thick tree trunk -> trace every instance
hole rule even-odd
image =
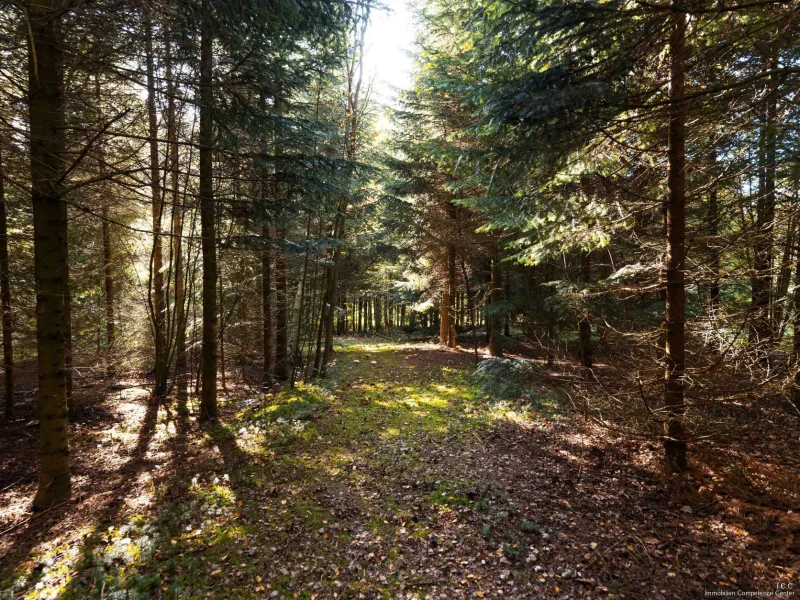
[[[9,270],[9,260],[7,228],[7,216],[3,175],[2,149],[0,147],[0,303],[2,310],[2,328],[4,368],[5,414],[6,420],[11,420],[14,416],[14,363],[13,358],[11,296]]]
[[[217,374],[218,334],[216,285],[217,281],[216,224],[215,204],[213,190],[213,45],[210,0],[202,0],[203,15],[201,30],[200,83],[199,180],[203,271],[202,278],[203,295],[202,304],[202,321],[201,394],[200,421],[214,421],[218,419],[217,396]]]
[[[154,331],[155,371],[155,381],[154,396],[161,399],[166,395],[168,376],[168,359],[166,346],[165,323],[166,314],[163,269],[163,252],[161,236],[161,229],[163,209],[163,201],[160,182],[160,165],[158,143],[158,129],[156,105],[156,91],[152,24],[150,15],[146,12],[145,17],[146,70],[148,94],[147,98],[150,162],[150,187],[151,193],[153,241],[150,268],[152,292],[152,315]]]
[[[37,333],[38,391],[40,426],[40,471],[39,484],[33,503],[34,510],[42,510],[69,498],[71,491],[68,436],[68,421],[66,369],[69,330],[67,301],[69,296],[68,263],[68,229],[66,209],[62,197],[64,109],[63,98],[63,44],[61,28],[63,6],[54,0],[40,0],[27,5],[29,41],[28,53],[31,190],[33,213],[35,260],[34,269],[37,292]]]
[[[687,469],[686,444],[684,437],[683,416],[685,408],[684,393],[685,359],[685,287],[684,282],[685,248],[685,127],[687,108],[684,92],[686,16],[685,12],[677,11],[671,15],[671,30],[669,55],[670,77],[669,96],[670,106],[668,154],[668,194],[666,206],[667,242],[665,344],[666,369],[665,374],[665,394],[664,399],[667,417],[664,427],[665,466],[668,472],[681,472]]]

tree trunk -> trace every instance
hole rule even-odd
[[[73,345],[71,323],[71,300],[70,275],[69,258],[67,254],[66,275],[66,286],[64,303],[65,321],[65,347],[66,351],[65,358],[65,374],[68,414],[69,419],[74,418],[75,412],[75,407],[73,401],[74,378],[73,361]],[[69,223],[67,206],[66,202],[61,202],[62,218],[67,224],[66,243],[68,248],[68,235]]]
[[[787,324],[785,317],[787,313],[791,315],[789,302],[777,301],[788,297],[788,292],[792,274],[791,264],[795,242],[796,218],[791,214],[787,219],[785,236],[778,275],[773,295],[774,303],[772,311],[773,318],[770,330],[781,340]]]
[[[510,273],[508,268],[503,269],[503,277],[504,283],[503,287],[504,293],[504,299],[507,303],[511,301]],[[505,337],[510,338],[511,334],[510,327],[510,315],[507,311],[503,319],[503,331]]]
[[[287,381],[289,377],[288,327],[289,323],[288,317],[287,294],[287,264],[285,251],[277,251],[275,263],[276,289],[275,315],[276,333],[275,370],[276,378],[280,381]],[[285,240],[287,236],[287,229],[282,229],[277,232],[279,239]]]
[[[800,244],[798,244],[796,252],[795,277],[794,302],[794,314],[793,351],[794,383],[792,390],[792,401],[797,407],[800,403]]]
[[[221,387],[223,391],[227,392],[226,366],[225,345],[225,335],[226,323],[224,309],[223,274],[222,269],[218,267],[218,271],[219,325],[219,358],[218,362]]]
[[[327,372],[327,366],[332,350],[333,328],[338,286],[339,271],[341,264],[341,247],[337,246],[333,252],[333,261],[329,269],[328,292],[328,299],[326,309],[325,342],[320,373],[324,377]],[[339,200],[334,226],[334,239],[343,241],[345,233],[345,222],[347,206],[347,201],[344,197]]]
[[[9,268],[9,259],[7,229],[7,219],[3,173],[2,150],[0,146],[0,302],[2,310],[2,328],[4,367],[5,413],[6,420],[11,420],[14,416],[14,369],[12,336],[13,332],[12,325],[11,298]]]
[[[106,333],[106,345],[109,356],[113,350],[115,339],[114,293],[113,260],[110,230],[110,224],[108,218],[108,208],[104,206],[103,213],[102,232],[103,246],[104,285],[105,291]]]
[[[217,274],[216,233],[216,220],[213,187],[213,44],[210,0],[203,0],[202,5],[200,80],[199,183],[200,200],[203,274],[202,317],[201,396],[200,421],[214,421],[218,419],[217,396],[217,344],[218,336],[216,284]]]
[[[491,264],[490,299],[491,303],[488,308],[489,312],[488,319],[490,333],[489,340],[489,346],[490,356],[495,357],[500,357],[503,355],[501,334],[501,329],[502,317],[498,311],[499,306],[502,301],[503,292],[502,281],[502,271],[499,258],[495,249],[495,254],[492,258]]]
[[[759,147],[759,194],[757,202],[756,237],[754,245],[754,259],[752,285],[752,307],[754,320],[750,339],[761,347],[762,353],[768,353],[772,342],[773,333],[770,312],[772,301],[772,269],[773,235],[776,201],[775,187],[776,173],[776,135],[774,123],[776,108],[776,86],[774,77],[769,77],[767,85],[769,89],[761,110],[761,129]],[[773,59],[769,67],[776,66]]]
[[[439,325],[439,344],[446,345],[448,341],[449,323],[449,307],[450,303],[449,282],[449,276],[443,283],[441,302],[441,319]]]
[[[274,342],[272,305],[272,272],[269,227],[263,227],[262,232],[262,238],[264,242],[264,247],[262,251],[262,279],[263,353],[263,374],[262,387],[264,391],[270,390],[274,381]]]
[[[580,319],[578,324],[582,366],[586,370],[587,374],[591,370],[593,365],[592,344],[592,333],[591,324],[588,313],[584,312]],[[584,284],[588,285],[591,281],[591,255],[588,251],[583,257],[582,266],[582,279]]]
[[[309,258],[308,246],[306,245],[302,276],[300,281],[299,298],[296,325],[296,334],[294,346],[290,377],[290,387],[294,389],[296,373],[298,367],[302,369],[302,350],[301,346],[302,340],[301,335],[303,323]],[[312,215],[309,214],[305,237],[306,244],[310,238],[312,222]]]
[[[319,321],[317,326],[316,345],[313,365],[311,371],[313,376],[317,376],[321,374],[322,358],[322,345],[324,336],[327,311],[328,287],[328,282],[330,278],[330,269],[327,265],[323,270],[322,283],[321,289],[322,295],[319,313]]]
[[[69,458],[66,368],[69,330],[67,301],[69,296],[68,263],[68,228],[66,208],[62,198],[64,107],[63,101],[62,6],[53,0],[41,0],[27,5],[29,42],[28,52],[31,183],[34,234],[36,294],[38,389],[40,428],[40,469],[39,484],[33,503],[34,510],[42,510],[69,498],[71,491]]]
[[[665,344],[666,367],[665,372],[665,394],[664,398],[667,415],[664,430],[665,465],[668,472],[681,472],[687,469],[686,446],[683,427],[685,358],[685,289],[684,280],[685,236],[685,127],[687,108],[684,94],[686,14],[680,10],[671,15],[671,29],[669,55],[670,83],[669,90],[668,195],[666,206],[667,241]]]
[[[375,296],[374,301],[374,315],[375,331],[379,333],[383,331],[382,316],[382,310],[381,305],[380,296]]]
[[[186,330],[187,324],[182,235],[184,219],[184,207],[181,201],[179,191],[179,163],[178,122],[176,103],[176,86],[173,79],[171,41],[171,31],[166,31],[165,36],[165,64],[168,99],[168,130],[169,160],[172,201],[172,234],[174,273],[174,297],[175,307],[174,314],[175,348],[175,382],[178,397],[181,401],[185,400],[187,393],[186,371],[187,365],[186,342]]]
[[[155,380],[154,397],[162,398],[166,395],[168,375],[168,359],[166,349],[165,322],[165,303],[163,269],[163,253],[161,235],[163,204],[160,182],[160,167],[158,143],[158,128],[156,106],[156,91],[152,24],[150,14],[146,12],[145,19],[146,69],[148,93],[147,102],[149,133],[150,167],[150,183],[152,210],[153,243],[150,268],[152,289],[152,315],[154,331],[155,371]]]
[[[456,308],[455,303],[457,292],[457,288],[456,279],[457,275],[456,270],[456,249],[455,244],[451,243],[448,246],[448,279],[447,286],[449,290],[448,303],[447,336],[446,341],[449,348],[456,348]]]
[[[720,220],[719,211],[717,173],[717,154],[715,149],[711,154],[710,164],[712,181],[709,193],[709,232],[712,242],[712,254],[709,266],[712,272],[712,279],[709,291],[712,320],[716,320],[719,307],[720,293],[720,287],[719,278],[721,263],[719,244],[717,237],[719,234],[719,226]]]

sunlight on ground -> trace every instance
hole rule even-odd
[[[397,484],[396,471],[413,472],[443,440],[458,436],[466,443],[499,419],[526,425],[535,416],[529,407],[510,401],[480,400],[478,386],[468,370],[415,361],[415,354],[431,346],[347,342],[337,353],[337,364],[324,384],[303,384],[275,395],[228,400],[227,406],[237,408],[199,440],[215,457],[216,465],[192,472],[176,464],[181,480],[161,479],[160,467],[138,474],[151,493],[126,499],[108,523],[81,533],[82,544],[46,550],[19,567],[17,574],[0,587],[26,599],[103,597],[123,599],[204,597],[209,588],[237,589],[235,597],[261,597],[277,592],[282,597],[316,597],[318,586],[303,595],[291,590],[298,573],[281,572],[267,580],[262,562],[298,534],[317,538],[315,553],[336,570],[344,568],[339,544],[350,544],[354,534],[340,524],[343,519],[361,518],[376,539],[428,539],[431,526],[417,522],[393,497],[380,494],[382,472]],[[405,483],[400,479],[401,489],[429,489],[423,496],[441,520],[468,501],[463,491],[473,485],[467,480],[415,480]],[[157,421],[148,456],[162,456],[164,441],[178,436],[180,424],[163,416]],[[100,434],[98,443],[114,443],[136,448],[137,429],[113,428]],[[122,409],[144,420],[144,407],[127,403]],[[338,595],[341,586],[334,574],[329,592]],[[399,581],[391,566],[386,584]],[[391,564],[391,552],[382,558]]]

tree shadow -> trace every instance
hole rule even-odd
[[[24,562],[28,558],[35,547],[55,534],[64,533],[78,526],[88,526],[92,532],[97,532],[102,524],[111,522],[124,507],[125,500],[137,484],[137,477],[152,463],[146,457],[151,442],[155,433],[159,407],[157,403],[148,400],[143,418],[140,423],[135,446],[131,452],[130,457],[121,468],[117,469],[111,478],[96,478],[92,480],[93,488],[76,497],[63,506],[44,514],[40,517],[35,516],[25,525],[14,532],[15,539],[9,547],[3,558],[2,574],[5,578],[13,571],[14,566]],[[44,562],[40,561],[32,569],[32,584],[40,577],[45,566]],[[73,464],[73,472],[81,472],[90,467]],[[84,544],[84,548],[91,546],[91,540],[95,533],[90,533]],[[90,513],[92,518],[88,521],[79,514],[84,510]]]
[[[165,405],[162,423],[176,428],[168,444],[175,473],[159,475],[164,491],[140,528],[159,531],[153,550],[124,565],[110,563],[103,572],[135,596],[140,592],[157,598],[170,579],[184,578],[183,588],[171,587],[167,597],[183,597],[199,591],[223,597],[237,592],[267,595],[266,584],[283,595],[316,593],[319,597],[450,592],[449,597],[473,597],[480,585],[502,586],[515,581],[514,597],[548,596],[551,587],[541,587],[532,563],[557,572],[552,578],[564,593],[599,594],[598,588],[635,597],[653,597],[651,586],[658,585],[668,597],[698,596],[705,585],[694,573],[738,578],[741,585],[764,583],[753,566],[757,553],[739,548],[718,524],[726,520],[693,503],[691,515],[669,501],[675,497],[658,471],[658,446],[647,442],[633,442],[597,431],[564,413],[544,411],[522,420],[523,406],[510,403],[500,410],[472,393],[466,372],[472,357],[428,346],[408,347],[398,351],[372,344],[339,354],[339,370],[326,383],[336,394],[304,385],[265,404],[223,403],[221,423],[205,428],[201,437],[181,405]],[[130,472],[140,472],[160,415],[156,413],[143,421]],[[70,581],[64,596],[83,597],[100,592],[85,581],[91,571],[87,566]],[[199,440],[206,462],[190,467],[207,480],[188,485],[190,459]],[[84,542],[82,552],[91,554],[110,543],[99,530]],[[104,522],[120,528],[122,504],[101,512]],[[224,516],[204,511],[219,508],[206,500],[224,497]],[[484,411],[486,420],[472,420],[471,414]],[[775,551],[770,556],[785,561],[787,553]],[[723,549],[732,562],[719,561]],[[445,588],[455,580],[461,587]]]

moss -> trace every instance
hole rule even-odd
[[[466,505],[470,503],[469,498],[453,485],[448,483],[441,483],[436,488],[428,497],[429,502],[433,505],[440,506],[449,506]]]
[[[262,575],[265,592],[237,584],[236,597],[259,598],[277,590],[281,597],[331,597],[334,591],[344,598],[364,593],[392,598],[399,581],[392,577],[381,583],[348,580],[341,547],[350,545],[360,529],[347,526],[363,524],[371,535],[389,540],[404,537],[427,539],[436,528],[425,521],[415,522],[413,509],[399,495],[383,494],[377,499],[364,493],[365,487],[413,485],[433,513],[440,515],[468,506],[487,524],[487,533],[506,545],[510,560],[526,534],[536,534],[535,525],[517,516],[492,519],[487,499],[465,492],[476,488],[471,482],[451,478],[443,483],[428,473],[428,450],[450,439],[467,443],[500,421],[527,421],[560,408],[560,398],[545,393],[526,402],[489,402],[479,398],[480,387],[469,370],[415,362],[412,366],[396,344],[363,342],[337,344],[336,362],[325,381],[279,392],[266,404],[245,404],[241,410],[188,442],[217,445],[228,474],[203,472],[190,481],[165,481],[153,492],[155,511],[116,517],[112,528],[90,533],[71,562],[59,566],[61,577],[59,597],[70,599],[111,597],[123,590],[131,597],[200,598],[220,590],[219,570],[235,566],[243,582]],[[313,545],[315,557],[341,568],[343,587],[302,588],[289,576],[264,577],[265,548],[295,549],[300,539]],[[15,589],[15,597],[44,597],[33,586],[46,576],[33,571],[31,562],[1,584],[1,590]],[[398,560],[398,551],[393,547],[386,552],[386,561]],[[159,435],[170,437],[170,432],[159,422]],[[231,398],[228,406],[240,406],[241,399]],[[283,553],[276,560],[299,560]],[[380,369],[372,370],[370,361],[376,361]],[[244,552],[258,544],[255,554]]]

